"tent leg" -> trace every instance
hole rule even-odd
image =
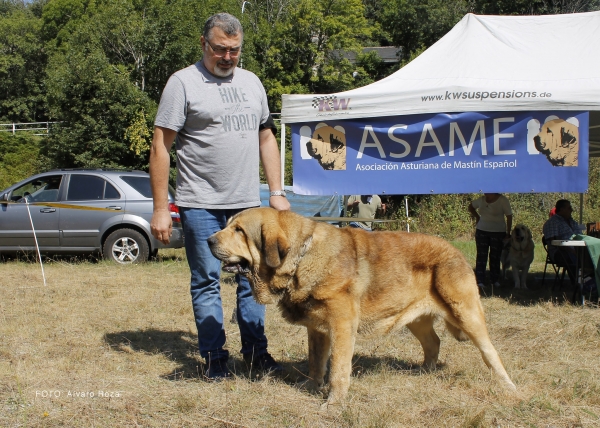
[[[281,173],[281,181],[282,189],[286,188],[285,187],[285,181],[284,183],[285,174],[285,122],[281,121],[281,131],[280,135],[281,139],[280,141]]]
[[[409,215],[408,203],[408,199],[406,195],[405,198],[405,208],[407,223],[407,232],[410,232]]]

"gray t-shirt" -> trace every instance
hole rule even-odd
[[[173,74],[168,81],[162,94],[154,126],[167,128],[178,132],[176,140],[177,162],[177,179],[176,202],[179,206],[210,209],[225,209],[246,208],[260,205],[259,184],[259,125],[268,120],[269,112],[265,90],[257,76],[247,70],[236,68],[231,76],[223,78],[211,75],[200,61]]]

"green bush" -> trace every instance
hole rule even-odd
[[[39,145],[42,138],[37,136],[24,134],[20,135],[14,135],[10,133],[4,132],[0,134],[0,190],[41,171],[44,165],[39,156]]]

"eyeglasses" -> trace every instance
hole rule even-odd
[[[216,49],[208,40],[204,40],[211,48],[215,55],[215,56],[220,57],[225,57],[228,52],[231,57],[236,57],[240,54],[241,50],[241,46],[229,48],[220,47],[216,47]]]

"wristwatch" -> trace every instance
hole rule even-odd
[[[283,190],[275,190],[277,191],[272,191],[270,192],[270,196],[281,196],[286,197],[286,192]]]

